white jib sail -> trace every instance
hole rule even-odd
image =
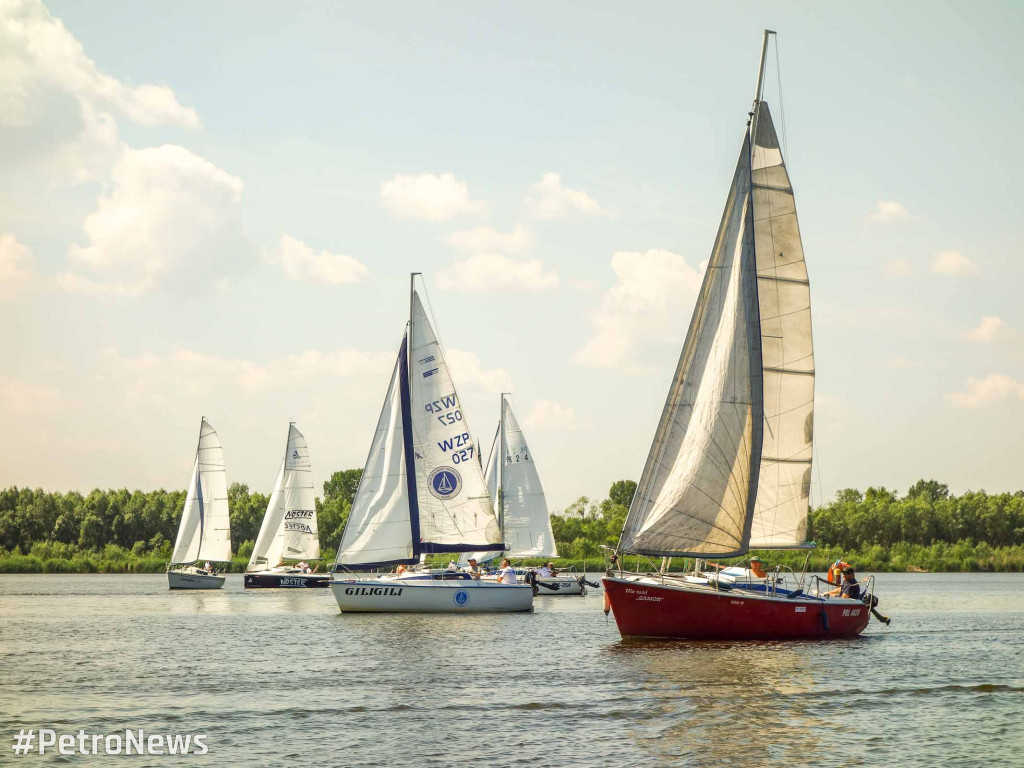
[[[290,424],[285,455],[246,571],[257,571],[277,566],[286,560],[318,559],[320,555],[313,480],[308,448],[304,437],[294,424]]]
[[[412,296],[412,323],[409,380],[419,519],[420,542],[424,551],[459,551],[493,549],[489,545],[497,544],[500,549],[502,538],[476,453],[477,449],[437,338],[418,293],[414,290]]]
[[[746,551],[757,483],[763,424],[762,381],[753,224],[750,200],[750,138],[746,132],[717,238],[657,432],[620,540],[620,547],[626,551],[654,555],[728,556]]]
[[[499,491],[498,486],[498,467],[501,460],[501,453],[498,448],[501,430],[500,423],[494,437],[484,472],[485,480],[495,514],[498,516]],[[470,558],[474,558],[480,563],[486,563],[500,556],[502,551],[491,551],[467,552],[461,554],[457,562],[461,566],[467,565]]]
[[[219,562],[231,561],[230,523],[228,503],[226,473],[222,446],[216,432],[204,418],[201,423],[200,438],[191,480],[172,556],[172,564],[191,563],[201,559]]]
[[[504,435],[502,485],[501,501],[504,513],[501,518],[505,541],[508,546],[507,554],[511,557],[558,557],[551,526],[546,499],[533,456],[527,444],[525,436],[507,400],[503,400]]]
[[[368,456],[338,551],[336,564],[347,567],[414,560],[407,469],[404,452],[400,378],[405,371],[406,339],[403,340]]]
[[[760,101],[755,120],[756,131],[752,160],[752,191],[762,349],[765,427],[757,497],[749,546],[770,548],[798,545],[805,541],[811,475],[814,389],[814,370],[809,283],[797,218],[793,191],[767,104]]]

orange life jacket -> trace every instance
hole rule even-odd
[[[848,567],[848,564],[842,561],[838,561],[829,567],[827,578],[828,582],[832,584],[842,584],[842,572],[844,568]]]

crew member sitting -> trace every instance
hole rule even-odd
[[[517,585],[518,583],[516,574],[514,569],[512,568],[508,559],[503,559],[501,562],[501,568],[497,578],[497,582],[504,585]]]
[[[537,576],[543,578],[550,578],[554,576],[549,564],[546,564],[537,569]]]
[[[213,569],[212,565],[210,561],[206,561],[204,566],[204,570],[209,574],[213,574]]]
[[[848,564],[842,571],[843,577],[843,581],[842,585],[826,593],[829,597],[836,595],[851,599],[859,599],[861,595],[861,589],[859,583],[857,582],[854,570]]]
[[[842,576],[844,569],[850,567],[848,564],[840,560],[836,560],[829,568],[827,574],[827,580],[830,584],[834,584],[838,585],[842,583]]]
[[[471,556],[468,560],[468,564],[464,570],[474,580],[480,580],[482,573],[482,571],[476,559]]]

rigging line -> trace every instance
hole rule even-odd
[[[785,163],[785,158],[789,157],[788,148],[788,142],[786,134],[785,115],[781,76],[781,65],[778,51],[777,36],[775,34],[774,40],[776,59],[777,83],[779,94],[780,114],[780,118],[782,122],[782,133],[784,157],[783,163]]]

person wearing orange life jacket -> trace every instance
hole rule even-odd
[[[842,584],[843,580],[842,576],[845,569],[851,567],[845,562],[837,559],[829,568],[827,574],[827,579],[828,583],[837,585]]]

